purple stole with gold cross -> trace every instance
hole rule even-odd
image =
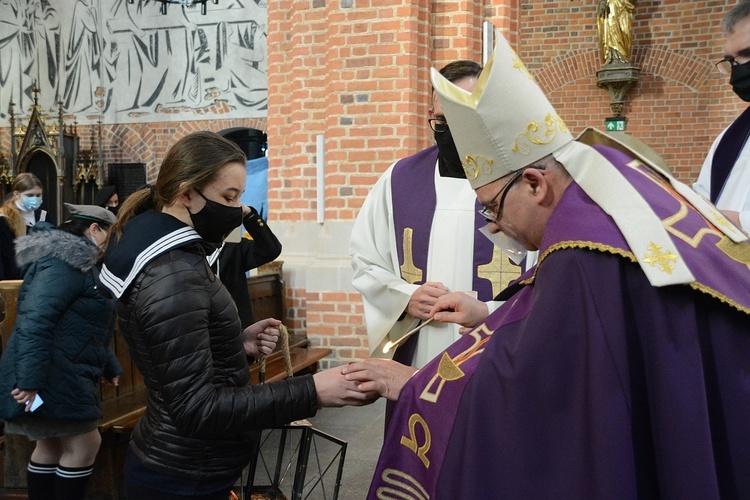
[[[403,279],[412,284],[422,284],[428,280],[426,275],[431,228],[437,200],[434,178],[438,152],[437,146],[433,146],[400,161],[394,166],[391,181],[394,226],[400,271]],[[476,230],[473,245],[473,290],[477,292],[480,300],[487,301],[493,298],[492,282],[488,279],[478,276],[478,267],[492,262],[493,252],[493,244],[477,230]],[[485,224],[484,219],[475,211],[474,224],[477,229]],[[475,208],[482,208],[475,201]]]

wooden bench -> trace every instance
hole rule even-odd
[[[138,420],[145,412],[147,396],[142,377],[132,361],[125,341],[116,330],[112,346],[124,370],[118,387],[102,386],[103,416],[98,427],[102,434],[102,443],[87,492],[87,499],[118,499],[122,497],[122,472],[130,435]],[[275,317],[285,319],[285,292],[280,263],[273,263],[268,272],[247,278],[254,318]],[[4,490],[26,488],[26,466],[33,447],[25,438],[11,435],[5,437],[4,450]],[[306,335],[294,335],[289,339],[293,374],[316,373],[319,360],[331,354],[331,349],[310,346]],[[16,315],[17,296],[21,281],[0,281],[0,335],[4,346],[12,330]],[[266,360],[266,382],[281,380],[286,377],[285,365],[279,346]],[[258,384],[259,363],[255,363],[249,367],[252,382]],[[0,500],[4,492],[0,490]]]

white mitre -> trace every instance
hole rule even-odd
[[[732,225],[713,206],[687,186],[674,179],[659,156],[639,142],[587,130],[578,140],[574,140],[564,123],[499,30],[495,49],[471,93],[454,85],[433,69],[431,75],[433,86],[438,95],[469,181],[474,190],[552,154],[594,202],[613,218],[652,285],[657,286],[691,283],[695,280],[659,218],[636,190],[610,162],[588,144],[606,142],[649,165],[664,176],[682,196],[735,242],[747,240],[747,235]],[[655,246],[678,257],[671,266],[656,266],[649,257]]]

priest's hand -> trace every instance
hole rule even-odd
[[[313,375],[319,407],[363,406],[373,402],[379,398],[379,394],[374,391],[364,391],[360,389],[355,381],[347,380],[342,371],[342,367],[337,367],[318,372]]]
[[[425,320],[429,318],[430,312],[439,297],[440,297],[450,292],[441,282],[426,282],[415,291],[410,298],[405,311],[412,316],[421,320]]]
[[[271,354],[275,348],[279,337],[279,331],[276,327],[280,325],[281,321],[272,318],[268,318],[257,322],[251,325],[244,330],[242,334],[244,348],[248,356],[257,357]]]
[[[462,292],[455,292],[441,296],[430,311],[430,315],[437,321],[445,323],[455,323],[461,325],[460,333],[463,334],[467,333],[482,322],[490,314],[487,305],[483,302]]]
[[[375,392],[392,401],[398,400],[401,390],[418,369],[405,365],[389,359],[370,358],[344,366],[342,370],[347,380],[356,382],[359,389],[364,392]]]

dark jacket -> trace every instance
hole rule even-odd
[[[282,246],[278,239],[252,206],[250,209],[250,213],[243,218],[243,225],[252,239],[244,238],[238,243],[225,243],[219,250],[220,254],[218,260],[210,258],[214,272],[218,271],[218,275],[235,302],[243,328],[250,326],[254,321],[249,293],[247,285],[246,272],[274,260],[281,254]]]
[[[146,212],[128,222],[119,241],[110,241],[101,282],[119,298],[117,309],[120,329],[129,345],[132,358],[140,369],[149,393],[146,413],[135,427],[130,448],[146,467],[160,473],[188,479],[210,480],[238,476],[251,458],[258,430],[276,426],[314,415],[317,408],[317,395],[310,375],[271,384],[252,387],[236,308],[227,290],[209,268],[202,242],[192,229],[167,214]],[[170,242],[157,250],[148,242]]]
[[[99,383],[101,377],[112,378],[121,373],[121,368],[114,354],[109,348],[114,326],[114,302],[101,294],[95,285],[94,271],[100,249],[84,238],[55,229],[35,231],[16,240],[17,260],[23,270],[24,280],[19,291],[16,322],[0,363],[0,418],[11,419],[23,413],[23,409],[9,394],[14,388],[37,390],[45,403],[32,414],[36,417],[70,420],[92,420],[102,417]]]
[[[0,280],[13,280],[21,278],[20,266],[16,263],[15,256],[15,249],[14,249],[16,237],[11,228],[6,217],[0,215]],[[35,213],[35,222],[45,221],[47,212],[39,208]],[[32,226],[28,226],[27,230]]]

